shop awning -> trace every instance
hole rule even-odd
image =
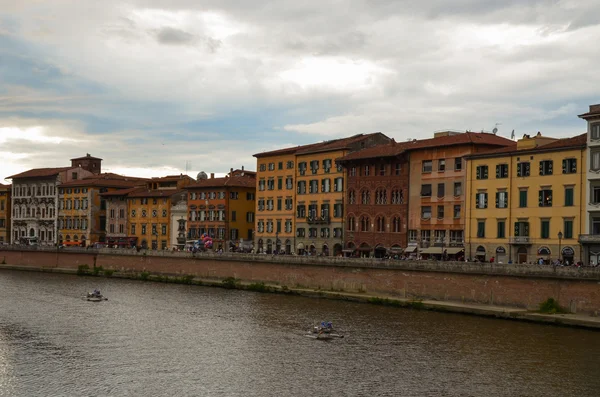
[[[297,244],[297,250],[301,250],[304,249],[304,244],[301,242]]]
[[[411,253],[416,251],[417,246],[408,246],[404,251],[408,253]]]
[[[461,247],[448,247],[450,248],[446,248],[446,253],[449,255],[453,255],[465,250]]]
[[[399,247],[391,247],[391,248],[387,250],[390,252],[397,253],[401,253],[405,250],[403,248]]]
[[[443,252],[443,251],[442,247],[429,247],[427,248],[421,249],[420,252],[422,254],[440,254],[440,256]]]

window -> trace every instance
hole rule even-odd
[[[387,204],[387,190],[382,188],[380,188],[376,190],[375,199],[375,204],[383,205]]]
[[[246,199],[247,201],[251,201],[255,200],[255,193],[251,193],[247,192],[246,195]]]
[[[408,233],[408,241],[411,242],[416,242],[417,240],[417,231],[415,230],[409,230]]]
[[[553,161],[551,160],[544,160],[539,162],[539,174],[542,175],[552,175],[553,173]]]
[[[231,214],[231,221],[237,221],[237,218],[236,220],[237,216],[236,211],[232,211]]]
[[[505,238],[506,228],[506,224],[505,220],[498,220],[497,223],[497,238]]]
[[[370,220],[368,216],[363,216],[360,218],[361,230],[361,231],[366,232],[370,230]]]
[[[437,190],[437,197],[439,198],[443,198],[445,195],[445,184],[443,183],[438,183]]]
[[[134,235],[136,234],[136,224],[131,224],[131,234]]]
[[[477,166],[476,169],[476,179],[488,179],[488,166],[486,165],[482,165],[484,166]]]
[[[519,207],[522,208],[526,208],[527,206],[527,190],[524,189],[519,191]]]
[[[356,175],[356,167],[351,167],[349,170],[349,176],[355,177]]]
[[[305,228],[297,228],[296,235],[298,237],[305,237]]]
[[[286,198],[285,201],[285,210],[292,210],[293,208],[293,199],[291,198]]]
[[[161,227],[161,234],[163,235],[167,235],[167,226],[166,224],[162,224]]]
[[[517,177],[525,177],[530,175],[530,163],[528,162],[519,162],[517,165]]]
[[[392,232],[397,233],[399,233],[401,230],[401,221],[400,217],[394,217],[392,220]]]
[[[265,190],[266,182],[263,178],[262,180],[259,180],[258,189],[259,191],[263,191]],[[204,199],[204,197],[202,197],[205,194],[203,193],[202,192],[201,196],[202,199]]]
[[[155,209],[153,210],[152,211],[152,217],[157,217],[157,210]]]
[[[431,173],[432,171],[432,160],[427,160],[422,162],[422,172],[425,173]]]
[[[574,188],[572,187],[565,187],[565,206],[573,206],[574,204]]]
[[[253,223],[254,221],[254,212],[247,212],[246,215],[246,222],[249,223]]]
[[[564,228],[563,226],[564,233],[564,237],[565,239],[569,239],[573,238],[573,220],[569,219],[565,219],[564,222]]]
[[[278,177],[278,190],[282,190],[283,186],[283,179],[282,177]]]
[[[421,209],[421,218],[424,219],[431,219],[431,206],[422,206]]]
[[[600,139],[600,124],[595,124],[590,126],[591,134],[591,139],[596,140]]]
[[[259,171],[266,171],[266,164],[260,164],[259,167]]]
[[[342,236],[342,228],[334,228],[333,231],[333,237],[336,238],[341,238]]]
[[[261,198],[257,200],[257,203],[258,211],[264,211],[265,209],[265,200]]]
[[[444,206],[442,205],[438,205],[437,208],[437,218],[439,219],[443,219],[444,217]]]
[[[297,182],[297,193],[300,194],[306,194],[306,181],[301,181]]]
[[[354,217],[350,216],[349,216],[347,220],[347,224],[349,232],[350,231],[355,231],[356,224],[355,219]]]
[[[496,165],[496,178],[499,179],[504,178],[508,178],[508,164],[498,164],[500,165]]]
[[[476,194],[475,198],[476,208],[480,209],[484,209],[488,207],[488,194],[484,192],[480,192]]]
[[[596,204],[600,203],[600,186],[594,186],[593,188],[591,202],[592,204]]]
[[[455,162],[454,169],[456,171],[461,171],[462,169],[462,158],[455,158]]]
[[[293,178],[291,177],[286,177],[286,189],[289,190],[293,189]]]
[[[368,190],[363,190],[361,193],[361,200],[362,204],[370,204],[370,191]]]
[[[477,237],[480,238],[484,238],[485,236],[485,221],[483,220],[478,220],[477,223]]]
[[[144,208],[141,213],[142,218],[143,217],[146,217],[147,216],[147,212]]]
[[[440,172],[444,172],[445,170],[445,159],[439,159],[438,162],[438,171]]]
[[[343,179],[342,177],[338,177],[334,179],[334,192],[339,192],[343,191]]]
[[[457,197],[462,195],[462,183],[460,182],[455,182],[454,185],[454,196]]]
[[[400,176],[401,174],[401,165],[400,163],[396,163],[395,166],[394,170],[394,174],[397,176]]]
[[[508,192],[504,191],[498,191],[500,192],[496,192],[496,208],[508,208]]]
[[[386,174],[386,166],[383,164],[382,163],[379,167],[379,176],[385,176]]]
[[[364,168],[364,176],[369,176],[370,174],[370,169],[369,165],[365,165]]]
[[[544,189],[539,191],[539,206],[542,207],[551,207],[552,205],[552,190],[550,189]]]
[[[294,163],[293,161],[287,161],[286,166],[287,169],[293,169]]]
[[[376,230],[379,232],[385,232],[385,218],[382,216],[380,216],[376,218]]]
[[[298,165],[298,167],[300,175],[305,175],[307,167],[307,163],[305,162],[300,162]]]
[[[341,203],[337,203],[333,205],[334,210],[333,215],[335,218],[339,218],[343,216],[343,206]]]
[[[423,184],[421,187],[421,197],[431,197],[432,193],[432,188],[431,184]]]
[[[306,207],[303,203],[303,205],[297,205],[297,209],[296,210],[297,214],[297,218],[305,218],[306,216]]]
[[[277,211],[281,211],[282,209],[282,200],[283,199],[279,198],[277,200]],[[234,220],[236,219],[231,219]]]
[[[321,191],[325,193],[327,193],[331,191],[330,186],[330,179],[328,178],[321,180]]]
[[[550,236],[550,221],[548,220],[541,220],[541,238],[546,239],[548,239]]]
[[[563,159],[562,162],[562,172],[563,174],[576,173],[577,171],[577,160],[575,159]]]
[[[309,183],[309,193],[317,193],[319,192],[318,187],[318,180],[310,180]]]
[[[289,219],[285,221],[285,232],[287,233],[291,233],[292,231],[292,220],[289,220]]]
[[[278,170],[282,170],[283,168],[283,162],[278,162]]]
[[[330,159],[327,159],[323,160],[323,167],[324,173],[329,173],[332,165],[332,160]]]
[[[356,194],[354,190],[350,190],[349,192],[348,190],[348,200],[349,204],[355,204],[356,202]]]
[[[394,204],[402,204],[403,202],[403,191],[401,190],[392,190],[391,195],[391,203]]]
[[[461,217],[461,205],[454,205],[454,218],[456,219]]]
[[[257,228],[259,233],[263,233],[264,231],[264,221],[260,220],[257,224]]]
[[[145,235],[147,230],[146,231],[147,226],[146,224],[142,224],[141,227],[141,234],[144,235]]]
[[[275,185],[274,178],[269,178],[267,181],[267,190],[274,190]],[[231,193],[233,193],[232,191]]]
[[[517,221],[519,222],[515,222],[515,226],[514,235],[518,237],[518,236],[522,236],[526,237],[529,236],[529,222],[523,221]]]
[[[275,163],[269,163],[268,165],[268,169],[271,171],[275,170]]]
[[[281,220],[277,220],[276,223],[276,231],[277,233],[281,233],[282,229],[282,227]]]

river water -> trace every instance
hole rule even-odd
[[[0,396],[420,396],[600,396],[600,333],[589,331],[458,315],[408,310],[354,303],[193,286],[39,273],[0,271]],[[305,338],[309,325],[321,320],[331,320],[347,337],[328,342]],[[100,288],[110,301],[96,303],[83,300],[81,295],[96,287]]]

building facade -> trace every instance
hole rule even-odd
[[[585,264],[596,265],[600,262],[600,104],[589,106],[589,111],[578,116],[587,122],[587,143],[586,158],[588,166],[586,170],[586,179],[584,191],[585,201],[585,210],[583,231],[579,237],[579,241],[583,249],[582,260]]]
[[[350,152],[389,142],[389,138],[379,132],[371,134],[360,134],[350,137],[264,153],[257,154],[257,194],[255,246],[258,252],[281,252],[302,254],[306,252],[315,255],[335,255],[341,253],[344,239],[343,234],[343,206],[345,186],[345,178],[343,168],[334,161]]]
[[[585,206],[585,196],[586,154],[586,134],[572,138],[560,139],[544,137],[540,133],[532,137],[525,135],[513,147],[468,155],[467,172],[467,257],[486,261],[493,257],[498,263],[537,263],[540,258],[547,262],[560,259],[573,263],[581,259],[580,247],[577,240],[582,231],[582,210]]]
[[[345,194],[345,253],[354,256],[373,256],[378,257],[401,254],[407,246],[409,171],[408,153],[403,149],[406,145],[392,141],[386,144],[351,153],[337,161],[344,166],[347,180],[347,188]]]
[[[58,217],[59,231],[59,244],[66,246],[75,245],[84,247],[98,242],[107,243],[107,234],[118,232],[113,223],[117,223],[120,231],[125,231],[124,227],[116,221],[109,224],[108,220],[114,221],[117,217],[121,219],[126,218],[126,209],[116,213],[115,208],[108,209],[106,197],[102,194],[117,190],[130,188],[137,185],[145,185],[145,179],[127,177],[114,174],[99,174],[61,184],[58,190],[59,194],[59,213]]]
[[[188,227],[188,239],[197,240],[204,234],[209,235],[213,240],[213,249],[234,250],[251,250],[254,233],[256,198],[256,172],[242,170],[230,171],[226,177],[216,178],[211,173],[211,178],[198,179],[196,183],[188,186],[188,207],[187,211]]]
[[[410,172],[409,177],[411,188],[409,192],[409,208],[408,245],[407,252],[426,258],[462,258],[465,246],[465,206],[466,166],[464,157],[472,153],[514,145],[513,141],[493,134],[468,132],[463,133],[449,132],[434,133],[434,138],[409,142],[406,147],[410,154]]]
[[[10,226],[11,224],[11,185],[0,184],[0,244],[8,244],[11,240]]]
[[[106,205],[106,209],[105,213],[106,221],[106,243],[109,247],[126,248],[133,247],[138,245],[137,236],[133,236],[129,234],[131,229],[128,222],[128,214],[127,195],[132,192],[138,189],[137,187],[125,189],[115,189],[111,191],[104,192],[99,194],[104,198]]]

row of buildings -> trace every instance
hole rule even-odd
[[[146,179],[128,177],[101,172],[101,159],[88,155],[73,159],[69,167],[36,169],[12,176],[12,186],[0,185],[0,242],[75,245],[89,245],[99,242],[114,246],[139,246],[157,249],[184,248],[187,242],[208,234],[216,247],[299,254],[368,256],[403,255],[417,257],[477,258],[505,263],[528,262],[552,258],[597,263],[600,258],[600,105],[593,105],[581,118],[588,122],[587,133],[559,140],[539,134],[524,136],[516,142],[493,134],[478,132],[438,132],[432,138],[397,142],[381,133],[366,134],[256,154],[256,172],[234,168],[223,178],[201,172],[196,179],[183,175]]]

